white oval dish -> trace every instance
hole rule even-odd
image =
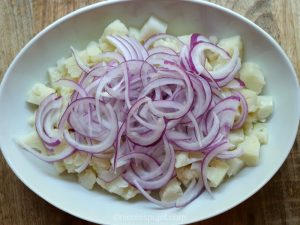
[[[250,21],[239,15],[229,10],[211,3],[193,0],[171,1],[116,1],[103,2],[88,6],[69,14],[53,23],[42,31],[27,44],[16,57],[8,69],[1,84],[0,95],[0,143],[4,157],[16,175],[33,191],[41,197],[58,208],[83,219],[97,223],[106,224],[183,224],[203,220],[221,213],[239,204],[255,193],[273,176],[283,163],[290,151],[295,139],[298,127],[300,112],[300,94],[298,80],[292,65],[282,49],[267,33]],[[137,200],[127,202],[100,190],[89,191],[80,186],[74,179],[67,177],[58,177],[52,166],[39,160],[16,145],[13,139],[23,135],[31,129],[27,123],[27,119],[31,112],[26,103],[26,93],[34,83],[47,81],[46,69],[54,65],[57,59],[70,55],[69,45],[79,49],[84,48],[89,41],[98,39],[107,24],[117,18],[130,25],[140,27],[151,14],[169,23],[168,32],[174,34],[182,34],[198,32],[208,35],[215,35],[221,38],[233,35],[241,35],[245,45],[245,60],[250,60],[260,65],[265,75],[267,85],[263,93],[274,96],[274,113],[269,122],[269,143],[263,147],[260,162],[257,167],[247,168],[215,190],[213,199],[206,193],[183,209],[161,209],[141,198]]]

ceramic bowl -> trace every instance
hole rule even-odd
[[[37,35],[24,47],[11,64],[6,73],[1,84],[0,97],[0,141],[2,152],[9,166],[25,185],[42,198],[58,208],[83,219],[97,223],[106,224],[183,224],[203,220],[228,210],[246,200],[266,184],[281,166],[288,155],[294,142],[298,127],[300,111],[300,101],[299,86],[293,66],[284,52],[271,36],[247,19],[227,9],[211,3],[193,0],[180,0],[158,1],[145,0],[143,1],[105,1],[82,8],[63,17],[47,27]],[[98,189],[91,191],[84,189],[71,177],[58,176],[52,166],[39,160],[16,145],[13,139],[28,133],[31,129],[27,122],[27,117],[31,114],[31,110],[26,103],[26,94],[32,85],[37,82],[47,82],[47,68],[54,65],[59,58],[70,55],[70,44],[78,49],[84,48],[89,41],[98,40],[106,25],[117,18],[129,25],[139,27],[152,15],[166,21],[169,25],[168,32],[176,35],[197,32],[222,38],[234,35],[240,35],[244,41],[245,53],[244,60],[252,61],[260,65],[265,75],[266,84],[263,94],[274,96],[274,112],[268,124],[269,128],[269,143],[262,147],[260,162],[258,166],[243,169],[238,175],[223,184],[213,192],[214,200],[206,193],[184,208],[161,209],[142,198],[132,201],[125,201]]]

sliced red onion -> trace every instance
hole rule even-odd
[[[148,190],[152,190],[160,188],[166,184],[172,177],[175,166],[175,153],[173,148],[166,140],[165,143],[166,152],[169,154],[165,156],[169,158],[168,159],[169,164],[168,166],[165,170],[163,174],[163,175],[156,179],[152,179],[151,181],[144,180],[139,177],[130,170],[129,170],[125,173],[123,175],[124,178],[131,183],[134,183],[134,181],[138,182],[141,187]]]
[[[237,78],[235,78],[232,80],[224,86],[224,87],[232,89],[240,89],[245,88],[245,83],[241,80]]]
[[[209,50],[216,53],[225,59],[229,61],[230,57],[228,53],[219,47],[213,44],[206,42],[198,42],[191,50],[191,61],[195,67],[195,69],[199,75],[203,73],[205,69],[205,64],[204,66],[205,60],[205,50]],[[219,74],[220,73],[216,73],[216,77],[213,78],[217,79]]]
[[[51,94],[42,101],[36,113],[35,122],[36,131],[43,142],[50,146],[56,146],[60,144],[60,141],[58,136],[52,136],[52,137],[45,133],[45,131],[44,127],[46,124],[49,125],[53,125],[53,122],[47,123],[47,119],[51,119],[51,117],[49,117],[45,120],[49,112],[53,111],[54,110],[58,110],[62,105],[62,98],[57,96],[56,94]],[[53,127],[51,128],[49,127],[45,129],[47,130],[54,129]],[[51,132],[54,133],[56,132]]]
[[[241,114],[238,120],[234,122],[233,127],[232,125],[232,129],[237,129],[242,127],[246,120],[248,115],[248,107],[247,102],[245,98],[240,92],[236,91],[234,91],[233,94],[234,95],[238,97],[239,97],[241,108]]]

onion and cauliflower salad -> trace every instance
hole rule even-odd
[[[240,35],[218,40],[216,36],[207,37],[197,33],[177,37],[166,33],[168,25],[154,17],[150,17],[140,30],[132,27],[127,28],[120,20],[116,20],[107,26],[99,41],[89,43],[85,49],[80,51],[71,47],[72,56],[58,61],[56,66],[49,68],[49,84],[36,83],[29,92],[27,102],[36,106],[36,110],[28,120],[34,130],[17,141],[22,147],[44,161],[52,163],[59,173],[72,173],[77,175],[79,183],[87,189],[91,189],[96,185],[127,200],[141,194],[151,202],[165,208],[186,206],[205,191],[212,193],[211,189],[217,187],[225,180],[235,175],[245,166],[254,166],[259,163],[260,147],[268,142],[267,121],[272,112],[272,97],[260,95],[265,85],[265,80],[259,65],[251,62],[242,62],[243,44]]]

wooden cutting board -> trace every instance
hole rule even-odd
[[[299,132],[291,153],[281,168],[272,179],[259,192],[243,203],[227,212],[216,217],[197,224],[210,225],[239,225],[286,224],[295,225],[300,224],[300,137]],[[1,0],[0,7],[0,81],[10,63],[18,52],[29,40],[46,26],[57,19],[74,10],[98,1],[96,0]],[[44,201],[28,189],[12,172],[0,153],[0,224],[7,225],[44,225],[91,224],[63,212]],[[231,9],[243,15],[256,23],[276,39],[286,52],[292,61],[299,76],[300,73],[300,0],[213,0],[213,2]]]

